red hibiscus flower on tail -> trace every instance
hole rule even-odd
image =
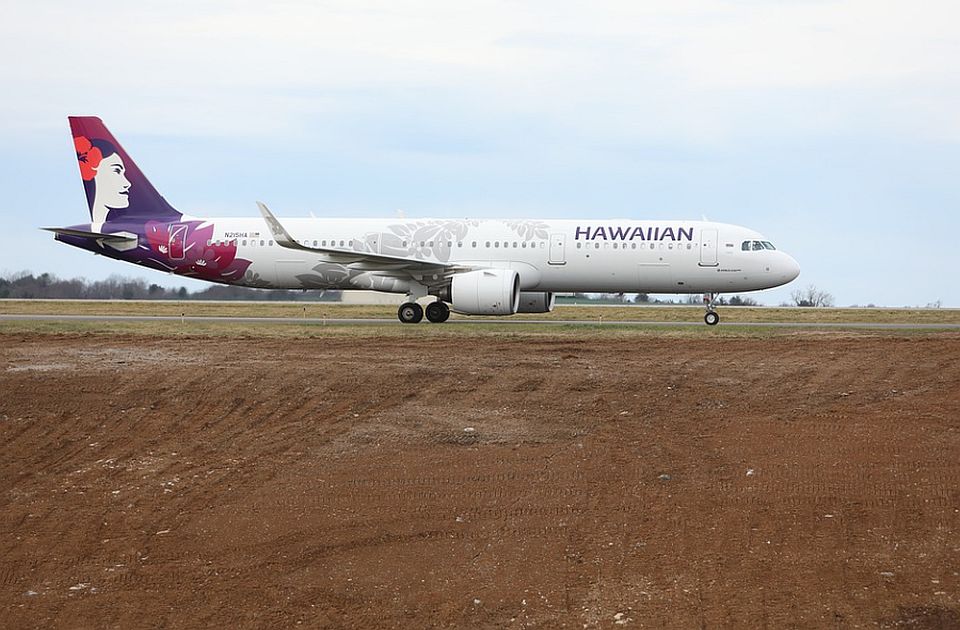
[[[75,148],[82,178],[85,181],[90,181],[95,177],[97,169],[103,158],[100,148],[92,146],[90,140],[83,136],[74,137]]]

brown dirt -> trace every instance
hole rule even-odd
[[[960,624],[960,334],[908,336],[795,333],[752,339],[683,338],[583,339],[533,337],[417,339],[166,339],[7,334],[0,345],[0,484],[0,615],[3,627],[319,627],[874,627],[949,628]]]

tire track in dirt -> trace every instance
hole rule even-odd
[[[17,626],[136,625],[144,619],[186,627],[284,625],[494,627],[515,624],[591,627],[787,626],[821,626],[948,622],[957,618],[960,556],[960,335],[800,334],[759,339],[645,338],[638,342],[532,337],[447,339],[450,349],[425,346],[420,339],[220,340],[23,335],[0,347],[0,435],[7,455],[0,463],[0,611]]]

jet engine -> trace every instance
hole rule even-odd
[[[452,309],[457,313],[473,315],[511,315],[517,312],[520,300],[519,277],[517,271],[506,269],[484,269],[454,275],[451,280],[450,295]]]
[[[518,313],[543,313],[550,312],[554,309],[556,297],[554,293],[550,292],[520,292]]]

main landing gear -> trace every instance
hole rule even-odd
[[[718,324],[720,320],[720,316],[716,311],[714,305],[718,297],[718,293],[709,293],[704,296],[704,300],[706,311],[704,318],[705,323],[709,326],[714,326]]]
[[[448,320],[450,316],[450,310],[446,303],[438,300],[429,304],[428,305],[425,310],[427,319],[432,323],[442,323]]]
[[[428,321],[435,323],[442,323],[448,320],[450,316],[450,310],[446,303],[438,300],[427,305],[425,311],[417,302],[408,302],[401,305],[398,310],[398,319],[403,323],[411,324],[418,323],[422,320],[425,314]]]
[[[418,323],[423,319],[424,311],[422,307],[417,302],[408,302],[401,305],[398,310],[398,319],[403,323],[413,324],[414,323]]]

